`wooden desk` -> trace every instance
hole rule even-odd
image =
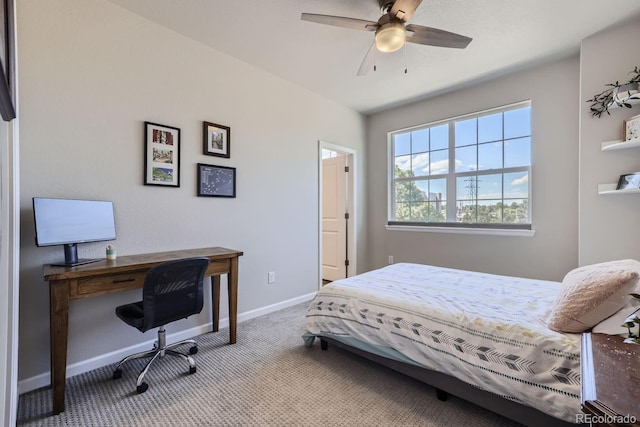
[[[581,356],[581,400],[583,412],[588,415],[593,425],[615,426],[640,425],[640,410],[637,404],[637,397],[640,390],[640,346],[631,344],[624,344],[622,336],[586,333],[582,335]]]
[[[238,266],[239,257],[244,252],[217,247],[185,250],[128,256],[120,256],[113,260],[104,260],[74,267],[64,267],[44,265],[44,279],[50,283],[50,336],[51,370],[53,393],[53,413],[57,414],[65,410],[66,371],[68,336],[68,316],[70,300],[97,296],[139,288],[142,288],[146,273],[151,267],[164,262],[191,257],[207,257],[211,261],[205,275],[212,277],[212,292],[213,332],[219,330],[220,274],[228,274],[228,289],[230,344],[236,343],[237,313]]]

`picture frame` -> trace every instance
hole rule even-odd
[[[637,115],[624,120],[624,125],[623,125],[625,141],[640,140],[640,115]]]
[[[230,127],[217,124],[211,122],[203,121],[203,154],[217,157],[230,158]]]
[[[144,178],[144,185],[154,185],[168,187],[180,187],[180,129],[175,127],[149,122],[144,122],[145,126]]]
[[[200,197],[217,197],[236,198],[236,168],[223,166],[197,163],[197,195]]]
[[[640,189],[640,172],[633,172],[635,173],[624,174],[620,176],[617,186],[616,190],[621,190]]]

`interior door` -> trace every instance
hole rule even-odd
[[[347,274],[345,262],[347,258],[347,232],[345,215],[347,211],[346,188],[346,155],[338,153],[336,157],[327,158],[322,160],[322,266],[322,279],[328,281],[345,278]]]

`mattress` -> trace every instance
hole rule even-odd
[[[325,336],[373,353],[440,372],[457,378],[471,385],[570,422],[580,413],[580,335],[554,332],[546,328],[546,321],[562,283],[496,275],[416,264],[400,263],[331,283],[320,290],[311,303],[303,324],[304,345],[311,346],[315,338]]]

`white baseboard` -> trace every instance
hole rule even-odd
[[[128,355],[138,352],[147,350],[153,347],[154,339],[102,355],[68,365],[66,373],[67,378],[111,364],[116,363]],[[246,312],[238,314],[238,323],[257,317],[281,310],[310,300],[314,297],[316,293],[312,293]],[[18,382],[18,394],[22,394],[40,388],[50,386],[51,382],[51,373],[48,371],[42,374],[22,380]],[[211,331],[212,325],[210,322],[196,327],[178,332],[167,336],[167,342],[173,342],[191,338]],[[221,329],[229,326],[229,318],[221,319],[219,326]]]

